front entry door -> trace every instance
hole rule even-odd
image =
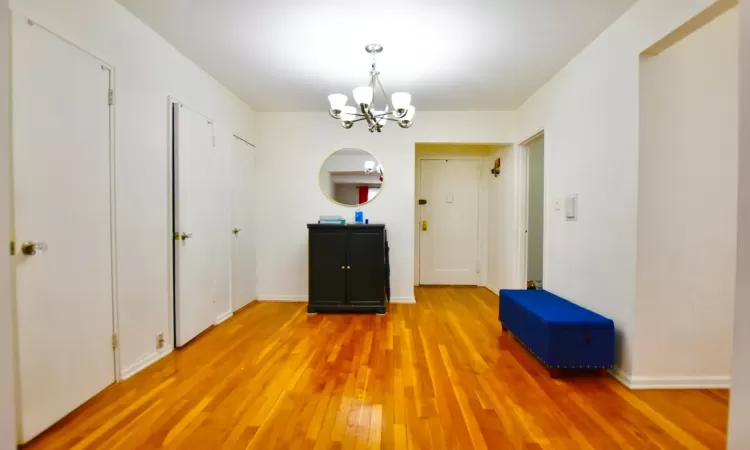
[[[421,198],[426,200],[426,204],[420,206],[421,223],[420,230],[420,284],[433,285],[477,285],[479,281],[478,242],[478,207],[480,171],[479,160],[440,160],[421,160],[421,178],[420,182]]]
[[[21,436],[23,443],[28,441],[115,381],[113,343],[113,270],[110,120],[109,92],[111,80],[111,71],[95,58],[15,14],[13,26],[13,117],[14,145],[13,154],[17,308]]]

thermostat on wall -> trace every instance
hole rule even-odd
[[[577,220],[578,204],[578,195],[574,194],[565,198],[565,217],[567,221],[573,221]]]

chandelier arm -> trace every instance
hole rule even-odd
[[[390,105],[389,98],[382,84],[379,79],[378,77],[377,79],[377,83],[380,88],[382,94],[383,94],[386,104],[386,109],[385,109],[387,112],[388,106],[393,106],[391,105]]]
[[[360,105],[360,108],[363,114],[364,118],[370,126],[371,125],[373,124],[372,115],[367,109],[365,109],[364,105]]]

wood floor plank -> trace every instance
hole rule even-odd
[[[30,449],[277,449],[446,449],[501,448],[556,449],[663,448],[720,449],[726,446],[728,390],[664,391],[631,391],[612,379],[586,376],[551,380],[541,364],[499,326],[496,296],[483,288],[453,287],[417,287],[417,305],[390,305],[388,316],[364,315],[307,315],[303,303],[273,302],[253,303],[225,322],[125,382],[110,387],[24,447]]]

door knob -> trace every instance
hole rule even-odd
[[[238,228],[234,228],[232,231],[232,232],[234,235],[238,235],[241,230],[242,232],[242,230]]]
[[[186,240],[192,238],[192,233],[190,233],[182,232],[180,236],[182,240]]]
[[[21,251],[24,255],[31,256],[35,255],[39,251],[43,252],[47,250],[47,244],[43,242],[36,243],[32,241],[24,241],[21,246]]]
[[[421,225],[422,231],[427,231],[428,227],[428,222],[427,220],[423,220]]]

